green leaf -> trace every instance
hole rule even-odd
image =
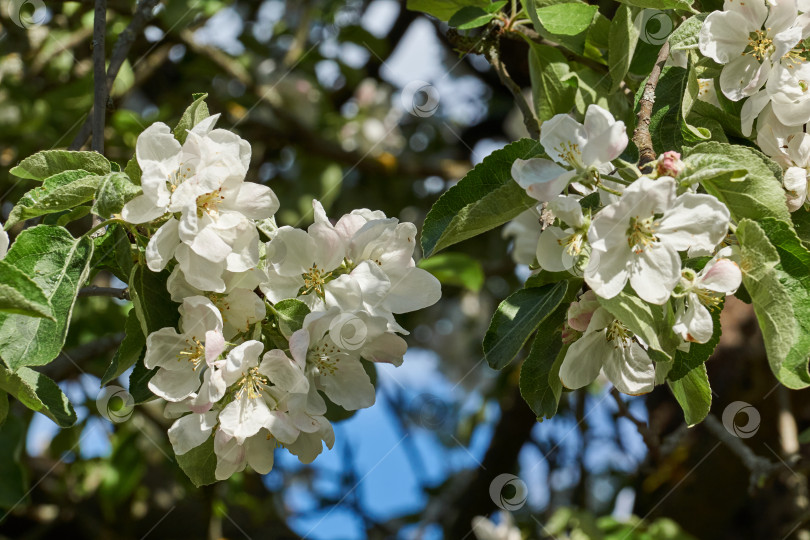
[[[465,6],[458,11],[448,20],[448,25],[463,30],[467,30],[483,26],[490,22],[496,16],[482,8],[477,6]]]
[[[302,328],[304,319],[310,312],[309,307],[301,301],[294,299],[286,299],[276,303],[273,307],[273,311],[276,313],[280,330],[285,338],[289,339],[294,332]]]
[[[539,20],[544,29],[550,33],[555,35],[572,36],[580,34],[587,31],[597,11],[598,7],[580,3],[567,3],[565,4],[556,4],[544,7],[538,8],[536,12]]]
[[[125,282],[129,282],[133,266],[132,245],[124,227],[119,224],[110,224],[102,235],[94,238],[94,253],[91,266],[95,269],[105,269],[110,271],[119,279]]]
[[[42,215],[55,213],[70,209],[93,199],[95,192],[102,177],[94,175],[81,169],[57,174],[46,179],[42,186],[32,189],[23,195],[11,211],[5,226],[6,229],[21,221]]]
[[[715,196],[727,206],[735,220],[748,219],[757,220],[767,217],[773,217],[783,221],[790,220],[781,179],[781,170],[774,162],[759,152],[751,148],[717,142],[706,142],[684,150],[684,160],[688,168],[679,180],[692,183],[698,180],[708,193]]]
[[[541,323],[537,330],[534,342],[528,355],[521,366],[519,383],[521,395],[540,421],[544,418],[550,419],[556,414],[562,390],[562,385],[559,375],[559,369],[569,346],[562,344],[562,329],[568,305],[561,305],[557,310]]]
[[[707,14],[701,13],[691,17],[678,26],[668,38],[671,52],[696,49],[698,48],[699,34]]]
[[[418,11],[426,13],[435,17],[442,21],[448,21],[456,12],[465,7],[472,6],[486,9],[490,3],[489,0],[407,0],[407,9],[413,11]]]
[[[0,313],[0,355],[13,371],[23,366],[44,365],[55,359],[64,344],[68,327],[78,291],[87,278],[94,245],[89,238],[74,239],[65,228],[44,225],[40,225],[24,231],[19,235],[6,256],[5,262],[12,265],[30,277],[40,288],[51,304],[55,320],[27,317],[23,315]]]
[[[136,315],[140,323],[143,335],[146,336],[164,327],[176,327],[179,319],[179,305],[172,300],[166,286],[170,273],[167,269],[160,272],[154,272],[142,265],[137,265],[133,268],[129,283],[130,293]]]
[[[566,281],[537,288],[520,289],[502,301],[494,314],[483,342],[483,347],[486,360],[493,369],[503,369],[515,358],[532,333],[561,303],[566,295],[569,285]]]
[[[692,6],[692,0],[618,0],[620,3],[636,7],[658,9],[656,10],[676,9],[686,11],[693,11]]]
[[[48,150],[39,152],[25,159],[18,165],[10,170],[10,173],[21,178],[36,180],[40,181],[63,172],[81,169],[95,175],[107,175],[111,170],[110,162],[98,152],[54,150]]]
[[[810,354],[810,253],[788,223],[771,218],[756,221],[742,220],[737,228],[737,236],[740,242],[742,258],[743,281],[752,299],[753,307],[762,331],[769,363],[778,380],[787,387],[797,389],[810,386],[810,374],[808,370],[808,358]]]
[[[48,299],[40,287],[24,273],[4,260],[0,260],[0,311],[34,317],[43,317],[55,320],[53,316],[53,310]]]
[[[704,363],[690,370],[685,376],[675,381],[669,379],[667,383],[676,399],[683,409],[685,421],[689,427],[699,424],[708,414],[711,406],[711,390],[705,365]]]
[[[554,47],[529,42],[529,66],[534,104],[538,119],[545,121],[557,114],[568,113],[573,108],[576,91],[576,78],[571,77],[568,61],[562,53]]]
[[[104,386],[121,375],[138,361],[142,354],[146,344],[146,339],[141,329],[140,323],[134,309],[129,310],[125,326],[125,336],[119,347],[113,357],[111,362],[101,380],[100,386]]]
[[[185,142],[187,135],[187,130],[191,129],[202,120],[210,116],[205,100],[209,94],[204,93],[199,95],[195,94],[195,98],[192,103],[185,111],[173,132],[175,137],[181,144]]]
[[[214,442],[213,437],[209,437],[202,445],[192,449],[184,454],[176,456],[177,462],[180,467],[196,487],[199,487],[215,483],[217,481],[215,475],[217,457],[214,451]]]
[[[426,259],[422,259],[417,266],[433,274],[442,284],[464,287],[474,292],[478,292],[484,284],[485,276],[481,263],[468,255],[461,253],[446,253]]]
[[[141,178],[142,172],[140,166],[137,161],[136,156],[133,156],[127,163],[125,167],[123,172],[129,177],[134,184],[139,185],[141,184]]]
[[[144,348],[130,375],[128,391],[133,398],[135,404],[141,404],[157,398],[148,387],[149,382],[159,368],[147,369],[143,362],[145,354]]]
[[[134,184],[125,173],[115,172],[105,176],[101,180],[95,195],[95,200],[92,209],[93,213],[99,216],[106,218],[114,214],[119,213],[125,204],[142,192],[141,188]]]
[[[74,424],[77,418],[74,410],[67,397],[53,380],[45,375],[27,367],[22,367],[15,371],[8,370],[4,365],[0,364],[0,388],[18,400],[29,409],[42,413],[48,417],[61,427],[68,427]]]
[[[663,306],[650,304],[627,292],[623,292],[610,299],[598,297],[599,303],[636,335],[640,337],[649,347],[651,355],[657,356],[656,360],[671,360],[674,349],[678,341],[671,329],[671,325],[667,324]]]
[[[47,218],[43,220],[43,224],[53,224],[64,227],[69,223],[80,219],[91,213],[91,206],[78,206],[59,215],[54,223],[50,223]],[[56,217],[52,215],[48,217]]]
[[[610,25],[609,38],[609,54],[608,59],[609,71],[612,81],[611,92],[616,92],[627,74],[634,54],[640,33],[640,29],[634,22],[639,10],[623,5],[618,7],[617,11]]]
[[[2,481],[0,485],[0,507],[10,509],[16,507],[22,503],[28,503],[28,479],[22,464],[22,459],[25,443],[26,430],[22,419],[12,415],[7,421],[0,426],[0,477]]]
[[[540,142],[530,139],[522,139],[492,153],[476,166],[460,181],[440,197],[432,207],[424,222],[421,243],[424,255],[429,257],[444,248],[492,229],[512,219],[527,209],[538,204],[511,178],[511,167],[516,158],[526,159],[544,155]]]

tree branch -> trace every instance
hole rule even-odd
[[[538,139],[540,134],[540,129],[539,124],[532,109],[526,101],[523,95],[522,90],[511,78],[508,73],[504,64],[500,59],[497,42],[485,51],[486,57],[497,73],[502,84],[507,87],[513,96],[516,104],[522,114],[525,127],[532,138]]]
[[[128,287],[126,288],[103,287],[95,286],[89,286],[80,289],[77,296],[80,297],[89,297],[96,296],[117,298],[123,300],[130,300],[130,296]]]
[[[109,67],[106,71],[106,87],[105,98],[111,91],[119,71],[127,57],[134,41],[145,25],[152,17],[152,12],[161,0],[139,0],[138,4],[130,22],[123,32],[118,37],[111,53]],[[91,133],[95,131],[95,111],[100,109],[94,98],[94,106],[90,111],[84,123],[70,145],[69,150],[79,150],[86,142]],[[102,112],[106,108],[102,102]],[[94,69],[95,67],[95,48],[94,50]],[[104,124],[100,119],[102,130]]]
[[[781,464],[773,462],[766,458],[757,455],[744,443],[742,439],[730,433],[716,417],[710,414],[706,418],[703,423],[710,431],[734,453],[739,457],[745,466],[751,473],[751,486],[756,485],[760,478],[769,476],[782,467]]]
[[[95,6],[93,32],[93,70],[94,92],[94,109],[103,113],[94,115],[92,123],[92,150],[102,154],[104,150],[104,134],[105,114],[103,114],[107,97],[106,78],[106,54],[105,50],[106,30],[106,0],[95,0]]]
[[[665,41],[660,50],[656,62],[646,83],[641,97],[639,101],[639,111],[637,117],[637,124],[633,136],[633,140],[639,151],[639,159],[638,166],[642,173],[651,173],[652,167],[648,165],[656,159],[649,127],[655,99],[655,91],[664,65],[669,55],[670,47],[669,43]]]

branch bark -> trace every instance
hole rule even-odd
[[[639,151],[639,159],[638,166],[642,173],[650,173],[652,168],[649,164],[656,159],[649,127],[655,99],[655,91],[664,65],[669,55],[670,47],[669,43],[665,41],[660,50],[656,62],[646,83],[641,97],[639,101],[639,111],[637,117],[637,124],[633,136],[633,140]]]
[[[94,91],[94,109],[102,112],[93,116],[92,125],[92,150],[102,154],[104,150],[104,130],[105,116],[104,112],[107,97],[106,76],[106,53],[105,49],[106,33],[106,0],[96,0],[95,5],[93,33],[93,69]]]
[[[490,46],[486,52],[486,57],[497,73],[502,84],[507,87],[513,96],[516,104],[520,111],[523,117],[524,125],[532,138],[538,139],[540,135],[540,127],[534,112],[525,99],[523,95],[522,90],[512,79],[509,75],[504,64],[500,58],[497,40],[495,45]]]
[[[102,287],[96,286],[90,286],[80,289],[77,296],[80,297],[89,297],[96,296],[117,298],[123,300],[130,300],[129,288]]]
[[[96,120],[95,110],[105,111],[106,98],[111,91],[119,71],[127,57],[136,37],[151,18],[154,9],[162,0],[139,0],[131,21],[118,38],[111,53],[109,67],[106,71],[105,99],[100,109],[96,99],[85,121],[69,147],[70,150],[78,150],[85,144],[89,136],[96,131],[96,122],[100,122],[103,132],[104,114],[100,114],[101,120]],[[94,69],[95,67],[95,52],[94,48]]]
[[[751,473],[751,486],[756,485],[760,478],[769,476],[781,468],[781,464],[773,462],[766,458],[757,455],[738,437],[730,433],[716,417],[710,414],[706,418],[703,423],[712,433],[734,453],[738,456],[745,466]]]
[[[612,387],[611,394],[616,402],[619,409],[619,414],[632,422],[642,437],[654,461],[660,457],[660,448],[661,444],[660,437],[652,430],[648,424],[635,417],[630,411],[626,404],[623,400],[619,391]]]

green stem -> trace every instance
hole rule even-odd
[[[117,223],[124,225],[128,223],[120,219],[113,218],[102,222],[94,226],[81,236],[84,237],[89,236],[98,230],[112,224]]]
[[[602,184],[597,184],[597,187],[611,194],[619,196],[622,196],[622,193],[607,187]]]

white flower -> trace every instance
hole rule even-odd
[[[544,158],[516,159],[511,170],[512,177],[532,197],[542,202],[548,201],[559,194],[573,181],[580,179],[589,183],[601,174],[607,174],[614,170],[610,162],[621,154],[628,144],[625,124],[621,121],[616,121],[610,113],[597,105],[589,105],[582,125],[566,114],[556,115],[544,123],[541,129],[540,142],[549,156],[556,162],[574,169],[569,171]]]
[[[376,308],[391,313],[404,313],[424,308],[437,302],[441,295],[441,288],[437,279],[427,271],[416,267],[412,256],[415,246],[416,229],[412,223],[399,223],[395,218],[385,218],[382,213],[359,210],[344,216],[333,226],[326,217],[320,204],[314,200],[315,222],[305,231],[289,227],[280,227],[267,245],[267,276],[260,289],[270,301],[275,302],[288,298],[298,298],[313,308],[320,308],[338,278],[348,274],[354,277],[367,273],[366,264],[375,265],[386,288],[385,295],[368,294],[368,298],[376,296]]]
[[[567,322],[570,327],[580,332],[586,331],[594,313],[600,306],[596,295],[593,290],[588,290],[581,295],[578,301],[571,303],[567,312]]]
[[[371,406],[375,400],[375,390],[359,358],[364,357],[372,361],[389,362],[399,366],[406,348],[404,340],[395,334],[386,332],[387,321],[383,318],[371,316],[363,312],[345,313],[335,306],[324,312],[312,312],[306,316],[302,328],[294,333],[290,340],[292,353],[298,362],[306,364],[306,372],[317,388],[321,389],[332,401],[347,410],[355,410]]]
[[[317,417],[318,429],[311,433],[301,433],[294,443],[284,445],[292,454],[296,455],[301,462],[305,464],[311,463],[322,451],[324,442],[328,448],[331,449],[335,441],[334,431],[332,425],[323,416]]]
[[[664,304],[680,278],[681,263],[678,252],[687,250],[712,251],[726,235],[730,218],[729,210],[715,197],[704,194],[684,193],[676,198],[676,184],[673,178],[664,177],[654,180],[643,176],[628,187],[619,201],[603,208],[593,219],[588,234],[591,245],[591,257],[585,272],[585,281],[602,298],[612,298],[621,292],[628,281],[641,299],[656,304]]]
[[[569,347],[560,368],[561,383],[568,389],[576,389],[586,386],[594,381],[602,370],[610,382],[622,393],[633,395],[648,393],[653,389],[655,380],[655,365],[630,331],[603,308],[597,308],[583,336]]]
[[[181,402],[169,402],[165,408],[164,415],[169,418],[177,418],[167,432],[175,454],[182,455],[202,444],[209,438],[213,429],[217,423],[218,410],[212,409],[212,403],[198,394],[192,394]]]
[[[764,0],[752,0],[740,1],[726,0],[723,11],[716,11],[709,14],[704,22],[699,35],[699,47],[701,52],[724,66],[720,76],[720,84],[723,94],[733,101],[738,101],[755,94],[776,71],[780,68],[787,68],[797,63],[798,53],[794,48],[802,38],[803,28],[796,24],[798,14],[795,1],[781,1],[768,3]]]
[[[9,239],[8,235],[2,226],[2,223],[0,223],[0,261],[5,257],[8,250],[9,243]]]
[[[532,208],[523,212],[505,226],[502,231],[502,237],[507,240],[511,238],[513,241],[513,247],[511,251],[511,255],[516,264],[530,265],[534,263],[537,244],[541,233],[540,212],[537,208]]]
[[[697,99],[709,104],[719,109],[722,109],[717,96],[714,79],[698,79],[698,92]]]
[[[180,302],[188,296],[206,296],[211,300],[221,313],[223,321],[223,334],[225,339],[232,340],[238,334],[247,332],[251,326],[262,320],[266,314],[266,308],[264,302],[254,291],[262,278],[262,273],[256,270],[246,272],[234,273],[225,271],[222,277],[226,287],[223,293],[207,293],[189,284],[178,265],[167,280],[167,287],[173,301]]]
[[[677,305],[676,310],[676,320],[673,329],[685,341],[700,343],[706,343],[711,339],[713,332],[713,322],[709,310],[717,307],[725,295],[732,294],[739,288],[742,278],[741,271],[737,263],[727,258],[732,252],[731,248],[723,248],[697,275],[691,269],[684,269],[681,281],[681,286],[685,295]]]
[[[160,368],[147,385],[152,392],[168,401],[182,401],[200,388],[201,382],[199,368],[204,368],[214,362],[225,349],[225,342],[222,333],[222,319],[220,313],[209,299],[198,296],[185,299],[181,307],[183,315],[180,325],[181,333],[171,327],[163,328],[149,335],[146,341],[147,350],[143,361],[147,368]]]
[[[247,341],[230,351],[220,372],[226,387],[235,386],[234,398],[222,411],[219,417],[221,430],[230,437],[234,437],[241,444],[245,439],[254,435],[263,427],[273,433],[275,421],[273,411],[277,402],[276,397],[280,393],[299,393],[306,394],[309,390],[309,384],[300,365],[290,359],[280,350],[272,350],[265,353],[260,362],[259,357],[263,349],[263,344],[258,341]]]
[[[543,269],[553,272],[557,272],[569,270],[575,266],[579,257],[587,243],[587,233],[589,222],[583,215],[578,197],[560,195],[550,201],[547,207],[568,227],[564,228],[551,226],[541,233],[536,248],[537,261]]]
[[[214,477],[218,480],[224,480],[229,478],[234,474],[243,470],[247,464],[256,472],[260,474],[266,474],[270,472],[274,464],[274,451],[276,443],[271,434],[263,430],[241,442],[221,430],[217,430],[214,437],[214,449],[217,460]]]
[[[177,259],[189,282],[200,290],[222,292],[225,286],[221,276],[224,271],[241,272],[256,266],[259,258],[257,230],[253,221],[271,217],[278,208],[278,200],[270,188],[244,180],[250,158],[250,145],[245,141],[229,131],[212,128],[219,115],[205,119],[188,132],[187,140],[181,147],[166,125],[158,123],[147,128],[139,137],[136,149],[137,160],[143,170],[141,182],[144,193],[126,204],[121,214],[124,220],[134,223],[153,221],[168,213],[179,214],[179,221],[173,214],[152,237],[146,250],[147,265],[154,271],[161,271],[173,257]]]

